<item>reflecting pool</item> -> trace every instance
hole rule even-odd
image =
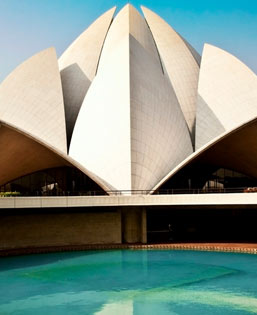
[[[164,250],[115,250],[111,251],[95,251],[56,253],[4,258],[0,258],[0,314],[42,314],[46,315],[55,314],[106,314],[117,315],[136,314],[140,315],[147,314],[181,314],[185,315],[204,314],[244,315],[257,314],[257,256],[245,254]]]

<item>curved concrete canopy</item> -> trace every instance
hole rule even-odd
[[[224,132],[231,130],[257,116],[257,77],[248,67],[235,57],[227,52],[221,49],[205,43],[202,59],[199,79],[196,124],[196,150]]]
[[[168,172],[192,152],[192,147],[188,130],[175,94],[167,76],[163,74],[162,68],[157,50],[154,41],[145,21],[131,5],[127,5],[122,9],[114,20],[107,35],[99,63],[98,72],[85,98],[75,126],[70,148],[70,155],[94,173],[99,175],[118,190],[128,190],[151,189]]]
[[[201,154],[198,159],[199,163],[203,162],[212,165],[226,168],[234,170],[246,175],[257,178],[257,117],[251,121],[244,124],[229,134],[228,136],[224,137],[215,144]]]
[[[155,40],[158,49],[166,71],[168,75],[177,97],[191,134],[192,141],[194,144],[195,113],[196,115],[196,101],[199,72],[199,66],[200,56],[175,30],[156,14],[150,10],[142,6],[142,10]]]
[[[103,190],[107,191],[112,190],[112,187],[107,185],[106,183],[73,160],[68,156],[28,134],[24,131],[4,122],[0,121],[0,163],[1,167],[0,178],[0,186],[20,177],[45,169],[64,166],[69,166],[77,168],[99,185]]]
[[[93,23],[68,47],[59,59],[59,65],[61,72],[61,77],[63,90],[65,110],[67,129],[67,139],[69,145],[75,122],[82,103],[89,87],[96,74],[98,62],[106,35],[112,21],[115,10],[115,7],[106,12]]]
[[[160,188],[160,187],[179,171],[191,163],[198,162],[208,164],[212,166],[222,167],[230,169],[252,177],[257,177],[257,144],[256,140],[257,130],[257,118],[254,118],[232,130],[233,131],[225,132],[208,143],[192,154],[169,173],[153,188],[153,192]]]
[[[44,146],[35,141],[31,138],[26,136],[12,128],[1,123],[0,134],[0,148],[5,148],[1,150],[0,159],[1,170],[0,175],[0,186],[22,176],[44,169],[70,165],[69,163],[59,156],[54,153],[50,150]]]
[[[196,151],[175,168],[154,187],[154,191],[157,189],[180,170],[192,162],[199,161],[213,165],[232,169],[250,176],[257,176],[256,134],[257,100],[257,76],[245,65],[239,60],[230,54],[214,46],[206,44],[204,48],[199,80],[197,110],[196,127]]]
[[[39,139],[48,145],[65,153],[67,152],[65,118],[61,82],[55,50],[54,48],[49,48],[35,55],[20,65],[4,80],[0,86],[0,120],[24,130],[29,134]]]

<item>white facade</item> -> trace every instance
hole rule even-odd
[[[145,20],[133,6],[127,5],[114,17],[115,7],[106,12],[72,43],[59,59],[59,69],[54,49],[50,48],[34,56],[14,70],[0,86],[0,123],[6,124],[7,128],[0,128],[0,139],[2,144],[10,143],[12,148],[6,150],[0,170],[0,178],[4,182],[53,165],[73,165],[91,178],[105,190],[147,190],[156,189],[178,171],[212,148],[217,148],[216,162],[227,163],[223,153],[227,139],[237,139],[243,143],[243,139],[248,133],[248,138],[255,142],[255,120],[257,116],[257,76],[236,58],[223,50],[210,45],[205,45],[202,59],[192,46],[163,20],[149,9],[142,7]],[[50,155],[54,163],[40,163],[40,154],[36,154],[38,161],[32,164],[33,158],[26,160],[26,167],[17,161],[17,172],[13,171],[12,177],[5,174],[4,165],[8,165],[8,154],[15,161],[15,154],[22,154],[22,148],[18,149],[19,143],[8,142],[6,137],[14,134],[13,139],[21,139],[20,132],[32,155],[35,142],[39,143],[45,157]],[[257,166],[257,149],[253,146],[242,145],[243,155],[238,145],[229,142],[233,155],[244,157],[245,163],[245,173],[253,173]],[[15,128],[15,134],[9,129]]]
[[[122,9],[113,22],[106,38],[99,64],[98,73],[84,100],[74,131],[70,148],[70,155],[93,172],[119,190],[139,190],[150,189],[166,174],[193,151],[188,130],[175,94],[167,76],[162,71],[162,67],[154,41],[145,21],[132,6],[128,5]]]
[[[203,52],[199,81],[198,92],[197,114],[196,121],[196,150],[224,132],[229,131],[246,122],[257,117],[257,76],[245,65],[239,60],[227,52],[221,49],[211,45],[205,44]]]
[[[89,89],[81,108],[74,130],[70,147],[70,156],[81,164],[86,165],[88,169],[114,186],[114,188],[121,187],[121,189],[131,189],[130,182],[131,165],[130,148],[130,117],[129,94],[129,40],[128,33],[124,31],[128,25],[126,16],[127,12],[123,9],[114,20],[109,31],[106,39],[98,69],[98,73]]]
[[[0,120],[18,128],[22,130],[26,133],[67,154],[65,118],[62,89],[56,54],[54,48],[49,48],[37,54],[26,61],[19,66],[4,80],[0,86]]]
[[[173,87],[185,118],[192,137],[192,141],[194,141],[195,118],[197,89],[199,73],[199,68],[200,56],[181,36],[162,19],[152,11],[142,6],[142,10],[153,35],[163,63],[165,71],[167,71],[168,76]]]
[[[100,17],[87,29],[68,47],[59,59],[59,65],[61,72],[61,77],[63,90],[65,110],[67,129],[67,133],[68,143],[70,140],[79,110],[90,85],[95,77],[100,56],[104,41],[108,30],[112,21],[115,10],[115,7],[105,13]]]

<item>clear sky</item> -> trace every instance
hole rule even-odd
[[[56,47],[58,57],[71,42],[99,16],[111,7],[116,6],[119,11],[128,1],[116,0],[0,0],[0,82],[20,63],[41,50],[52,46]],[[257,74],[257,0],[134,0],[129,2],[140,10],[140,5],[144,5],[161,16],[195,47],[201,55],[204,42],[218,46],[228,51],[236,56],[249,66]]]

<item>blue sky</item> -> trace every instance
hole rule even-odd
[[[100,15],[110,8],[116,5],[119,11],[128,1],[118,0],[13,0],[0,0],[0,82],[4,79],[17,65],[39,51],[52,46],[56,48],[59,57],[69,44]],[[197,51],[201,54],[204,42],[207,42],[220,47],[235,55],[249,66],[257,74],[257,0],[150,0],[130,1],[138,10],[143,5],[154,11],[162,17],[195,47]]]

